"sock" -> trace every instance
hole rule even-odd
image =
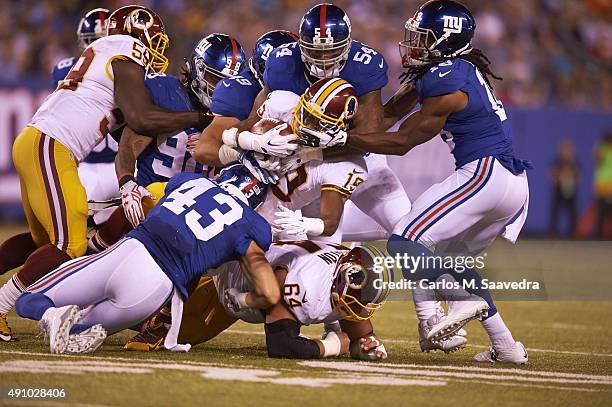
[[[32,234],[28,232],[13,236],[0,245],[0,275],[1,275],[11,270],[24,264],[26,260],[37,248],[37,247],[32,238]]]
[[[96,253],[103,250],[117,242],[126,234],[133,229],[126,217],[122,207],[118,207],[100,229],[96,233],[88,243],[88,253]]]
[[[413,291],[413,297],[415,309],[416,314],[420,324],[423,325],[427,322],[430,317],[437,314],[437,308],[439,305],[435,298],[435,294],[434,290],[425,289],[419,288],[415,288]]]
[[[20,317],[36,320],[40,320],[45,312],[50,308],[55,307],[55,305],[51,299],[42,293],[34,292],[36,293],[29,292],[25,292],[16,300],[15,305],[16,312]]]
[[[65,262],[71,260],[71,258],[67,253],[62,251],[52,244],[47,244],[42,246],[30,255],[23,266],[15,276],[14,276],[24,289],[28,287],[38,280],[46,275]]]
[[[15,279],[14,275],[10,280],[5,283],[0,289],[0,313],[8,313],[13,307],[17,298],[23,293],[23,289]]]
[[[413,261],[420,260],[424,263],[428,257],[427,267],[422,267],[422,263],[418,268],[402,269],[404,278],[414,281],[426,280],[430,282],[446,280],[449,281],[454,280],[459,283],[459,287],[463,287],[463,281],[474,282],[474,288],[462,289],[438,289],[437,291],[441,293],[445,300],[460,300],[465,297],[466,293],[477,295],[485,300],[489,306],[489,316],[493,316],[497,311],[489,290],[481,287],[482,278],[475,270],[466,267],[464,271],[460,273],[449,267],[444,267],[444,263],[443,259],[421,244],[404,238],[394,234],[389,239],[387,245],[387,250],[391,256],[398,256],[402,259],[411,258]]]
[[[483,326],[490,338],[493,346],[497,351],[511,348],[514,346],[515,342],[511,333],[505,324],[499,313],[496,314],[487,318],[482,321]]]

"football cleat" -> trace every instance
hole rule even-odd
[[[488,303],[481,298],[475,295],[471,295],[471,300],[447,301],[448,307],[448,315],[442,316],[436,324],[432,326],[426,337],[433,342],[440,342],[453,336],[469,322],[475,319],[481,319],[487,315],[489,308]]]
[[[70,335],[66,349],[66,353],[76,354],[91,353],[99,348],[107,337],[107,331],[101,324],[97,324],[78,334]]]
[[[3,342],[8,342],[15,341],[16,339],[13,335],[12,331],[8,323],[7,317],[7,313],[0,313],[0,342],[5,341]]]
[[[463,329],[458,330],[455,335],[452,336],[439,342],[434,342],[428,339],[427,340],[427,335],[430,331],[432,326],[439,322],[441,317],[437,315],[433,315],[423,324],[419,323],[418,327],[419,335],[419,345],[422,352],[427,352],[440,350],[446,353],[451,353],[459,350],[465,347],[468,341],[466,337],[468,333]]]
[[[474,360],[481,363],[512,363],[520,365],[526,365],[528,361],[528,354],[523,344],[517,341],[512,349],[504,350],[499,350],[499,351],[492,347],[487,351],[479,353],[474,356]]]
[[[45,337],[49,339],[50,349],[51,353],[58,354],[65,353],[69,342],[69,333],[71,328],[78,319],[79,313],[79,308],[75,305],[63,306],[65,307],[47,309],[39,322],[39,326]]]
[[[124,347],[125,350],[134,351],[141,351],[146,352],[158,350],[163,348],[164,341],[169,329],[169,325],[162,322],[157,322],[157,315],[156,315],[144,324],[142,330],[136,335],[128,340]]]

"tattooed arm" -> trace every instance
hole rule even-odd
[[[123,131],[119,144],[119,148],[115,160],[115,166],[117,179],[120,180],[126,176],[133,177],[134,176],[136,160],[148,145],[152,142],[153,138],[140,135],[134,132],[133,130],[126,126]]]

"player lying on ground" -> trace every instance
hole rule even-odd
[[[13,148],[13,160],[20,177],[22,201],[30,232],[10,238],[0,246],[0,274],[24,264],[18,273],[0,289],[0,339],[9,340],[13,337],[6,321],[6,314],[13,306],[16,299],[25,288],[64,262],[84,254],[87,246],[87,196],[77,174],[78,163],[113,129],[124,121],[136,132],[153,136],[169,134],[176,130],[201,124],[209,118],[200,112],[171,112],[152,105],[144,84],[145,72],[150,69],[156,72],[163,72],[169,63],[164,54],[168,41],[162,20],[152,11],[140,6],[127,6],[117,10],[109,17],[108,36],[99,39],[88,46],[67,76],[36,112],[31,122],[16,139]]]
[[[271,243],[270,225],[253,210],[261,201],[262,190],[254,190],[251,183],[245,184],[244,178],[234,177],[218,184],[197,174],[182,173],[172,178],[168,184],[166,194],[148,216],[146,220],[119,242],[103,252],[68,262],[32,285],[17,301],[16,308],[20,316],[40,321],[40,327],[49,338],[51,353],[83,353],[95,351],[101,344],[108,333],[114,333],[145,320],[170,299],[172,303],[172,326],[165,342],[167,349],[188,350],[188,346],[177,345],[177,337],[181,322],[183,300],[188,297],[188,284],[200,278],[208,269],[217,267],[228,261],[239,260],[254,289],[240,299],[243,306],[265,309],[280,301],[280,291],[272,269],[264,254]]]
[[[373,257],[382,255],[374,249],[357,247],[350,250],[342,246],[312,241],[275,242],[266,253],[266,257],[274,269],[281,288],[282,300],[265,311],[244,308],[242,299],[245,293],[252,290],[252,285],[239,270],[240,266],[237,262],[230,262],[211,272],[212,277],[203,277],[198,286],[185,304],[179,342],[195,345],[212,339],[239,319],[251,323],[265,323],[267,349],[269,357],[298,358],[317,358],[343,355],[349,351],[353,358],[367,360],[385,359],[387,355],[384,345],[374,334],[370,320],[375,310],[381,307],[388,293],[384,290],[375,288],[374,281],[388,281],[392,278],[388,270],[384,270],[379,274],[372,271]],[[169,328],[169,318],[158,314],[150,323],[155,339],[130,341],[125,349],[147,351],[159,349]],[[343,332],[328,332],[322,340],[313,340],[300,336],[300,326],[339,320]]]
[[[464,6],[449,0],[426,2],[405,25],[406,40],[400,43],[403,64],[408,70],[405,77],[413,84],[400,89],[405,95],[396,95],[398,116],[408,113],[418,100],[422,106],[402,124],[397,132],[368,134],[348,133],[342,129],[331,129],[326,133],[313,134],[303,142],[328,147],[344,145],[382,154],[403,155],[412,148],[431,139],[440,133],[451,148],[456,161],[456,172],[441,183],[433,186],[416,200],[410,213],[399,222],[388,244],[389,252],[414,256],[471,255],[483,251],[500,234],[510,241],[515,241],[526,218],[529,192],[526,171],[532,165],[514,157],[510,125],[501,102],[495,98],[489,78],[494,76],[489,67],[489,60],[471,44],[476,25],[473,16]],[[483,362],[527,363],[528,357],[523,345],[515,340],[498,313],[489,291],[481,285],[481,277],[473,268],[457,274],[452,268],[435,266],[413,272],[405,272],[405,278],[435,282],[457,282],[464,288],[463,281],[473,281],[477,289],[437,290],[448,301],[449,313],[430,327],[427,337],[435,342],[446,339],[471,320],[483,317],[483,325],[493,343],[490,351],[477,354],[475,360]],[[434,289],[415,292],[418,318],[423,322],[435,316],[435,308],[426,306],[434,301]]]
[[[174,132],[170,137],[157,139],[138,134],[127,127],[123,132],[115,164],[117,177],[122,185],[122,211],[119,207],[104,225],[97,231],[88,244],[90,252],[98,252],[110,246],[142,220],[147,210],[153,206],[153,202],[150,198],[156,194],[158,199],[163,192],[156,183],[165,182],[179,172],[207,173],[211,168],[196,161],[187,150],[188,140],[200,131],[190,127]],[[244,63],[246,58],[238,41],[226,34],[211,34],[199,41],[187,62],[188,67],[186,76],[180,80],[175,76],[154,74],[146,77],[145,83],[154,104],[170,110],[200,110],[209,112],[210,104],[209,92],[221,79],[236,74],[239,70],[227,68],[233,66],[237,67]]]

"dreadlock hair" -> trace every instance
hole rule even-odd
[[[491,62],[487,56],[479,49],[473,49],[467,54],[461,55],[454,58],[438,58],[427,64],[409,68],[407,71],[400,75],[399,80],[400,78],[401,84],[407,80],[413,82],[414,82],[421,78],[431,67],[447,60],[457,59],[455,58],[463,59],[473,64],[482,73],[485,80],[489,87],[492,87],[489,77],[498,80],[502,80],[504,79],[494,74],[490,68]]]

